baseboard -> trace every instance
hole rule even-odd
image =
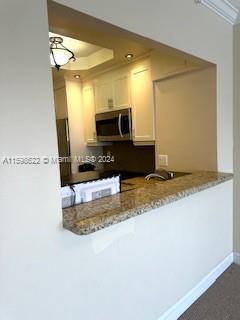
[[[195,301],[208,289],[225,270],[235,261],[235,254],[232,253],[228,256],[216,267],[206,276],[188,293],[173,306],[161,316],[158,320],[177,320]],[[238,260],[240,263],[240,254],[238,254],[236,256],[239,260]]]
[[[240,265],[240,253],[235,252],[233,253],[233,257],[234,263],[235,263],[239,265]]]

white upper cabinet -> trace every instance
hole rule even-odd
[[[153,145],[155,142],[155,109],[154,102],[153,81],[164,79],[177,75],[181,73],[198,69],[199,64],[187,61],[181,56],[170,56],[169,54],[152,51],[149,56],[122,67],[104,73],[96,77],[94,81],[90,85],[83,87],[83,94],[85,121],[86,125],[85,134],[86,143],[90,145],[99,145],[96,135],[95,118],[95,113],[101,113],[128,108],[132,108],[132,125],[133,141],[134,145]]]
[[[108,72],[94,79],[94,91],[92,86],[87,86],[83,88],[83,96],[85,115],[86,131],[85,135],[87,144],[95,145],[97,144],[95,123],[95,113],[101,113],[128,108],[132,108],[132,119],[133,139],[134,145],[152,145],[155,141],[154,111],[153,84],[151,74],[151,67],[149,59],[144,59],[123,68]],[[94,104],[94,97],[95,99],[95,107]]]
[[[95,144],[97,143],[96,136],[95,115],[95,110],[94,93],[92,85],[88,85],[83,87],[82,94],[83,100],[84,120],[84,125],[85,141],[88,145]]]
[[[133,136],[133,140],[135,145],[143,145],[154,144],[155,137],[154,118],[154,112],[153,89],[153,84],[151,78],[151,74],[150,65],[146,64],[138,67],[132,70],[131,75],[132,97],[132,114]]]
[[[98,81],[97,82],[95,86],[96,109],[96,113],[100,113],[105,112],[112,110],[113,110],[113,86],[112,81],[106,81],[102,82]]]
[[[114,105],[114,109],[120,109],[129,108],[131,104],[130,93],[130,89],[129,78],[128,74],[127,74],[120,77],[114,79],[113,84],[113,93],[114,101],[113,99]]]
[[[131,102],[130,95],[129,75],[118,70],[112,73],[107,74],[100,78],[95,80],[95,86],[96,108],[96,113],[108,112],[109,111],[117,110],[130,107]]]

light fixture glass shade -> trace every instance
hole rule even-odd
[[[57,48],[59,49],[52,49],[52,52],[50,54],[50,61],[52,66],[55,66],[55,64],[62,66],[68,63],[72,56],[72,54],[64,49],[63,49]]]
[[[61,37],[50,37],[49,42],[50,40],[50,61],[51,65],[56,67],[59,70],[61,66],[65,65],[66,64],[70,61],[74,61],[76,60],[74,54],[71,50],[68,49],[62,44],[63,40]]]

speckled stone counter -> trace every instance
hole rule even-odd
[[[233,175],[228,173],[206,172],[196,172],[191,174],[171,180],[165,181],[154,180],[146,181],[142,177],[125,180],[125,182],[134,184],[135,188],[131,190],[90,202],[63,209],[63,227],[79,235],[86,235],[136,216],[148,212],[153,209],[160,207],[188,196],[232,179]]]

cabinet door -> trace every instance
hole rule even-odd
[[[155,137],[154,118],[153,92],[153,85],[151,79],[150,67],[144,67],[132,71],[132,91],[133,113],[133,139],[136,144],[154,144]]]
[[[114,106],[113,97],[113,87],[112,82],[108,81],[108,82],[99,83],[95,85],[96,106],[96,113],[99,113],[113,110],[113,104]]]
[[[93,87],[91,86],[87,86],[83,88],[83,102],[84,118],[84,122],[85,142],[88,144],[96,144],[97,140],[96,141],[96,136],[95,115],[95,109],[94,96]]]
[[[130,96],[129,83],[129,79],[128,75],[124,75],[122,76],[117,78],[113,81],[114,105],[114,109],[118,109],[129,108],[130,106]]]

